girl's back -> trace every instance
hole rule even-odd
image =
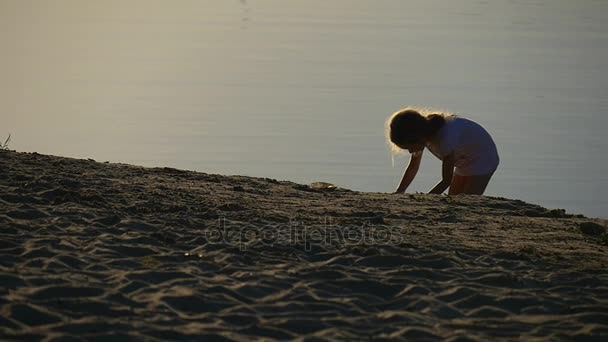
[[[437,157],[441,159],[453,152],[455,155],[455,173],[459,175],[467,175],[465,176],[490,174],[495,171],[499,163],[498,153],[494,142],[490,135],[483,127],[471,120],[454,115],[446,116],[445,125],[438,131],[434,139],[427,143],[427,148]]]

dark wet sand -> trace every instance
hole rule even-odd
[[[270,179],[209,174],[165,168],[149,168],[0,150],[0,339],[131,338],[162,341],[196,339],[247,341],[253,339],[351,340],[362,339],[494,340],[501,339],[597,339],[608,334],[608,251],[604,220],[579,217],[515,200],[470,196],[396,195],[321,188]]]

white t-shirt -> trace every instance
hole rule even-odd
[[[493,140],[487,131],[480,125],[470,120],[453,115],[446,117],[445,125],[437,132],[436,140],[426,144],[428,150],[441,160],[446,156],[453,152],[455,155],[455,174],[464,176],[485,175],[493,173],[499,165],[499,158],[496,146]]]

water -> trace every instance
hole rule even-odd
[[[455,111],[482,124],[495,137],[502,163],[486,193],[598,217],[607,217],[608,165],[603,161],[608,144],[604,138],[608,120],[608,29],[608,2],[587,0],[487,1],[368,0],[244,1],[92,1],[68,0],[48,2],[17,0],[0,0],[0,42],[3,56],[0,65],[0,135],[13,134],[11,149],[151,166],[168,166],[214,173],[251,175],[303,182],[326,181],[354,190],[388,192],[395,189],[407,160],[398,158],[393,169],[383,134],[384,120],[393,112],[407,105],[420,105]],[[409,191],[428,191],[440,178],[440,163],[427,153],[419,174]]]

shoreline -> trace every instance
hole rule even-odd
[[[323,339],[376,338],[484,339],[507,338],[592,338],[608,333],[608,240],[606,220],[589,218],[514,200],[496,197],[371,193],[245,176],[227,176],[166,168],[152,168],[1,150],[0,159],[0,223],[2,227],[0,277],[5,285],[0,292],[0,337],[12,338],[121,336],[131,338],[186,339],[203,337],[233,340],[306,337]]]

